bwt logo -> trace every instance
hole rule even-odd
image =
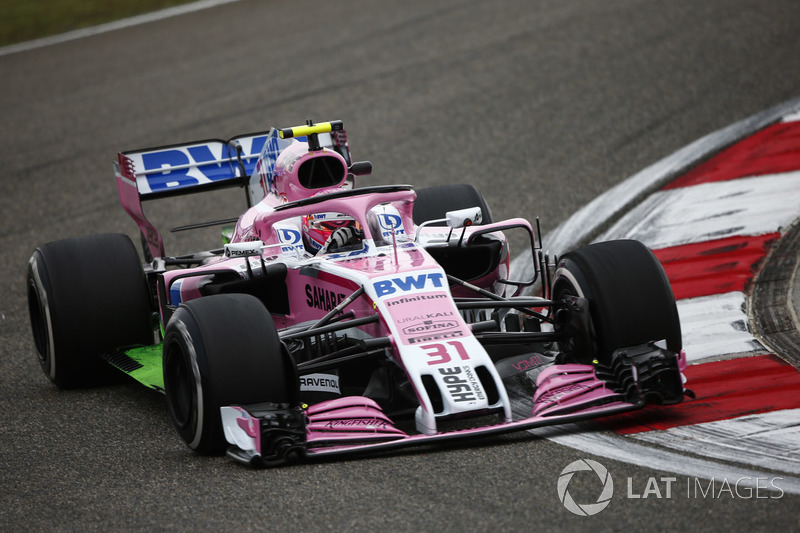
[[[413,275],[374,282],[373,286],[379,298],[399,292],[407,292],[413,290],[422,290],[429,286],[439,288],[443,286],[443,274],[439,273],[426,273],[428,274]]]
[[[391,230],[401,227],[401,220],[400,216],[392,214],[384,214],[378,214],[378,218],[380,226],[386,230]]]
[[[301,242],[301,233],[297,230],[278,228],[277,231],[281,243],[289,245],[298,244]]]
[[[405,231],[403,227],[401,217],[394,214],[387,214],[383,213],[378,215],[379,224],[382,230],[382,236],[386,237],[392,234],[393,232],[397,234],[405,234]]]
[[[198,175],[190,175],[198,170],[202,176],[210,181],[218,181],[236,177],[231,162],[225,161],[218,163],[217,161],[235,156],[224,145],[216,144],[190,146],[142,154],[142,161],[145,171],[162,169],[163,173],[146,175],[146,180],[151,190],[155,191],[171,188],[179,188],[199,184],[201,180]],[[259,155],[267,139],[266,135],[253,138],[249,153],[243,155]],[[254,171],[257,159],[253,158],[242,159],[246,172],[249,176]],[[213,147],[217,153],[211,152]]]
[[[292,252],[298,249],[302,249],[302,237],[300,231],[292,229],[280,228],[275,228],[281,244],[281,252]]]

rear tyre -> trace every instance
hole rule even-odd
[[[164,381],[168,410],[178,432],[190,448],[201,454],[211,455],[223,453],[227,447],[221,422],[220,407],[231,405],[245,405],[264,402],[295,405],[298,387],[296,373],[284,351],[273,321],[268,311],[256,297],[243,294],[223,294],[204,297],[181,304],[168,323],[163,348]]]
[[[617,349],[666,339],[666,349],[678,353],[682,347],[680,323],[672,290],[663,268],[649,249],[639,241],[620,240],[598,243],[582,247],[565,255],[559,262],[553,282],[553,299],[558,302],[569,296],[587,298],[589,305],[588,331],[568,331],[576,322],[557,324],[556,329],[565,330],[574,338],[589,338],[593,346],[588,349],[574,351],[566,350],[574,362],[591,363],[595,357],[602,364],[610,364],[611,355]]]
[[[445,214],[450,211],[475,207],[481,207],[482,213],[482,224],[488,224],[493,222],[491,212],[487,203],[478,189],[469,184],[447,184],[418,190],[413,210],[413,219],[415,224],[420,224],[424,221],[445,218]]]
[[[151,300],[137,252],[131,240],[124,234],[98,234],[56,241],[38,247],[30,258],[27,274],[27,286],[30,321],[36,349],[42,369],[52,382],[62,388],[98,386],[122,379],[122,375],[99,357],[124,346],[152,344]]]

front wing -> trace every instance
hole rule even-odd
[[[221,407],[221,414],[225,437],[231,445],[227,454],[238,461],[254,466],[268,466],[282,464],[293,458],[308,459],[350,454],[376,452],[474,437],[505,433],[579,421],[640,409],[651,400],[664,404],[679,403],[688,391],[684,389],[682,371],[685,367],[685,355],[673,353],[653,345],[617,350],[612,368],[601,368],[592,365],[574,364],[553,365],[539,374],[527,414],[508,422],[478,418],[483,423],[478,427],[440,431],[432,435],[406,432],[384,413],[374,400],[361,396],[344,397],[306,407],[271,404]]]

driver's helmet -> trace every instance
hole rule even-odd
[[[291,202],[320,194],[339,191],[343,188],[350,188],[347,181],[348,169],[343,156],[333,150],[323,148],[319,150],[309,151],[308,143],[296,141],[278,155],[274,167],[274,193],[281,197],[287,202]]]
[[[313,213],[302,217],[302,230],[305,247],[311,253],[316,254],[326,246],[329,242],[328,251],[334,252],[360,248],[363,232],[359,223],[351,217],[335,213]],[[336,234],[336,238],[331,239]]]

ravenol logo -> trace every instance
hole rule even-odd
[[[379,281],[372,283],[378,298],[394,294],[398,292],[406,292],[414,290],[422,290],[431,287],[440,289],[443,285],[444,274],[437,272],[433,272],[388,279]]]
[[[557,484],[557,491],[560,500],[567,510],[579,516],[592,516],[604,510],[608,505],[613,495],[613,481],[610,474],[604,466],[597,462],[589,459],[581,459],[570,464],[562,471]],[[593,471],[597,476],[602,485],[602,489],[595,503],[577,504],[568,491],[568,486],[575,473],[580,471]]]

